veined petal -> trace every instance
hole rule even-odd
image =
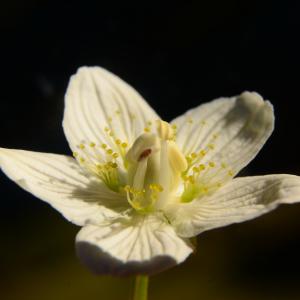
[[[177,137],[176,142],[186,156],[193,154],[196,162],[201,160],[202,165],[210,161],[217,164],[227,165],[233,176],[253,159],[269,137],[273,130],[274,124],[274,118],[272,106],[268,101],[264,101],[261,96],[256,93],[244,92],[240,96],[231,98],[223,98],[215,100],[188,111],[188,112],[172,121],[177,127]],[[198,154],[200,158],[197,160]]]
[[[173,228],[163,219],[156,215],[137,215],[127,219],[121,218],[105,224],[95,226],[91,225],[83,227],[76,237],[76,246],[78,255],[82,262],[90,268],[94,272],[98,274],[126,275],[141,274],[151,274],[156,273],[175,265],[183,262],[192,251],[192,249],[186,241],[176,235]]]
[[[66,156],[53,154],[0,148],[0,164],[1,168],[6,175],[24,189],[32,194],[48,203],[60,212],[65,218],[74,223],[81,226],[90,222],[99,222],[119,215],[119,212],[127,208],[127,201],[117,194],[112,192],[99,182],[95,182],[87,177],[74,159]]]
[[[194,236],[204,231],[211,229],[228,225],[234,223],[242,222],[257,217],[274,209],[280,204],[284,203],[288,204],[300,202],[300,177],[292,175],[280,174],[276,175],[272,175],[236,178],[231,181],[221,188],[211,196],[203,198],[187,204],[182,204],[174,213],[170,215],[171,222],[177,229],[179,236],[189,237]]]
[[[131,145],[137,136],[142,133],[147,126],[159,117],[140,95],[130,86],[118,77],[103,68],[97,67],[82,67],[78,71],[71,79],[67,91],[65,99],[65,108],[63,124],[65,134],[72,150],[76,152],[80,144],[90,144],[98,146],[104,144],[109,148],[116,152],[120,152],[120,145]],[[100,155],[97,159],[102,159]]]

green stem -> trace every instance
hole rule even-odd
[[[133,300],[147,300],[148,291],[148,287],[149,277],[145,275],[139,275],[135,277],[134,293]]]

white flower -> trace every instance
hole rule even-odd
[[[189,239],[206,230],[254,218],[275,208],[281,203],[292,203],[300,201],[300,178],[292,175],[273,175],[252,177],[232,178],[252,160],[270,135],[273,129],[274,118],[271,104],[256,93],[245,92],[236,97],[218,99],[190,110],[170,123],[161,120],[136,91],[116,76],[99,67],[83,67],[71,79],[65,99],[65,109],[63,125],[66,136],[75,157],[0,148],[0,163],[3,171],[20,186],[51,205],[63,214],[66,219],[82,227],[76,238],[77,252],[82,261],[94,271],[101,274],[119,274],[154,273],[184,261],[193,250]]]

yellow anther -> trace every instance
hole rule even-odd
[[[128,146],[129,145],[125,142],[124,142],[121,144],[122,148],[127,148]]]
[[[204,121],[203,119],[200,123],[201,125],[205,125],[206,123],[205,119]]]
[[[111,165],[110,166],[115,169],[116,168],[118,167],[117,163],[111,163]]]
[[[116,158],[120,155],[117,153],[113,153],[112,157],[113,155],[113,158]]]
[[[99,170],[103,169],[102,168],[102,165],[100,164],[96,164],[96,168]]]
[[[215,149],[215,148],[214,144],[210,144],[209,143],[208,148],[212,150]]]
[[[80,163],[84,163],[85,161],[86,160],[82,157],[79,158]]]
[[[84,148],[85,150],[85,145],[84,144],[80,144],[79,147],[79,148],[83,150]]]
[[[163,191],[163,187],[161,185],[157,184],[157,188],[159,192],[162,192]]]
[[[204,150],[200,150],[199,155],[203,157],[206,155],[206,151]]]
[[[121,144],[121,140],[120,139],[116,139],[115,142],[118,146],[119,145]]]
[[[73,152],[73,155],[75,158],[78,157],[78,152]]]
[[[154,192],[158,192],[162,192],[163,191],[163,187],[159,184],[153,183],[149,185],[149,189]],[[156,197],[155,193],[154,194],[152,193],[151,197],[155,198]]]
[[[104,150],[105,149],[107,148],[107,145],[103,143],[101,146]]]
[[[103,129],[107,132],[110,130],[109,127],[106,127]]]
[[[204,164],[200,164],[199,167],[200,172],[201,171],[206,169],[204,168],[206,168]]]
[[[151,123],[153,122],[149,121],[147,122],[148,126],[151,126],[153,124]]]
[[[120,110],[116,110],[115,112],[118,116],[119,115],[121,114]]]
[[[144,128],[144,132],[150,132],[150,128],[146,127]]]
[[[191,158],[194,159],[197,157],[197,154],[193,152],[192,154],[191,152]]]
[[[176,130],[177,129],[177,125],[175,124],[174,124],[171,126],[173,130]]]
[[[194,166],[193,169],[193,170],[195,173],[199,173],[199,171],[200,171],[198,167]]]
[[[221,187],[222,185],[222,183],[218,182],[217,185],[217,187]]]
[[[214,166],[215,168],[215,163],[211,161],[211,162],[208,163],[209,167],[213,168]]]
[[[92,142],[88,145],[93,148],[97,145],[93,142]]]
[[[113,151],[112,149],[108,149],[107,151],[106,149],[106,153],[110,155],[114,152]]]
[[[182,178],[185,182],[186,181],[188,180],[188,177],[184,174],[183,173]]]
[[[188,176],[188,181],[192,184],[196,183],[195,182],[194,177],[192,176]]]

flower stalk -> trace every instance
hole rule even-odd
[[[137,275],[135,279],[134,287],[134,291],[133,300],[147,300],[148,298],[148,289],[149,277],[145,275]]]

